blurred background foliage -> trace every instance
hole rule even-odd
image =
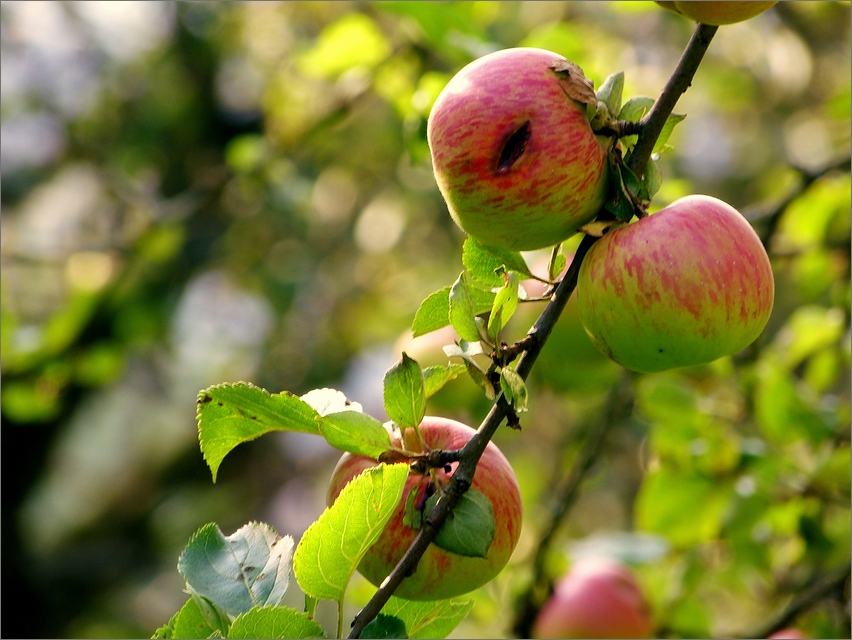
[[[324,508],[325,483],[339,454],[313,436],[274,434],[239,448],[225,460],[215,486],[198,450],[194,418],[196,392],[209,384],[245,379],[272,391],[336,387],[382,419],[381,377],[404,348],[424,365],[438,363],[453,334],[441,331],[412,341],[408,329],[420,301],[458,276],[463,235],[452,224],[431,174],[424,128],[430,107],[447,80],[464,64],[492,50],[515,46],[547,47],[578,63],[597,86],[613,71],[626,71],[626,95],[658,95],[695,25],[648,2],[246,2],[68,2],[2,2],[2,287],[3,587],[28,609],[4,614],[3,635],[11,637],[149,637],[186,599],[175,560],[193,531],[212,520],[228,534],[249,520],[262,520],[297,538]],[[778,297],[769,326],[751,349],[707,366],[631,377],[634,411],[611,427],[601,453],[548,556],[546,568],[553,578],[583,554],[607,553],[632,563],[653,606],[660,636],[738,635],[761,627],[813,581],[850,562],[850,3],[784,2],[753,21],[721,28],[677,112],[687,113],[662,160],[664,182],[654,209],[692,192],[719,196],[746,214],[766,240],[775,270]],[[533,373],[531,409],[519,434],[501,428],[495,439],[517,468],[526,508],[523,536],[512,563],[499,579],[475,593],[478,604],[454,636],[501,636],[512,626],[512,601],[530,584],[530,562],[560,483],[622,374],[591,347],[570,304]],[[813,637],[849,637],[849,583],[806,609],[795,622]],[[430,410],[477,425],[489,407],[471,382],[459,379],[430,401]],[[357,579],[347,600],[350,619],[373,589]],[[511,328],[520,338],[542,307],[521,312]],[[535,252],[528,260],[542,270],[545,257]],[[287,599],[302,606],[295,582]]]

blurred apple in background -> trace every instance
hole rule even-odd
[[[567,575],[559,581],[552,596],[541,610],[533,627],[533,638],[650,638],[654,626],[652,616],[646,600],[634,576],[626,566],[615,560],[600,557],[576,561]]]

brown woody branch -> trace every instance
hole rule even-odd
[[[459,452],[459,464],[448,486],[427,518],[415,539],[400,561],[364,608],[354,617],[348,638],[358,638],[366,625],[375,618],[404,579],[413,574],[421,558],[461,496],[470,488],[479,459],[499,426],[513,412],[505,397],[501,394],[473,437]],[[637,142],[628,165],[640,178],[665,123],[681,95],[687,90],[717,28],[706,25],[698,25],[669,81],[649,114],[640,121]],[[526,380],[542,348],[576,287],[580,264],[597,239],[586,234],[582,240],[564,277],[557,287],[550,301],[525,338],[526,349],[518,361],[517,373]]]
[[[799,614],[809,609],[819,602],[832,597],[840,601],[845,602],[844,590],[846,583],[850,578],[850,567],[848,563],[814,580],[809,587],[792,600],[782,612],[760,629],[743,636],[747,638],[766,638],[774,633],[791,625]]]

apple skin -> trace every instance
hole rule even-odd
[[[767,323],[774,302],[774,282],[770,262],[762,243],[745,218],[731,206],[711,196],[695,195],[682,198],[659,212],[605,234],[590,250],[580,268],[577,290],[580,319],[593,342],[606,355],[627,368],[643,373],[708,363],[741,350],[755,340]]]
[[[657,4],[669,10],[704,24],[719,26],[733,24],[753,18],[775,5],[777,1],[662,1],[655,0]]]
[[[569,573],[560,580],[551,597],[539,613],[533,627],[532,638],[649,638],[654,628],[652,616],[648,605],[635,578],[628,568],[619,562],[606,558],[588,558],[575,563]]]
[[[783,639],[788,640],[804,640],[809,637],[803,633],[800,629],[793,627],[791,628],[786,628],[778,631],[768,636],[768,639],[773,640],[779,640]]]
[[[472,483],[472,488],[481,492],[491,501],[496,521],[496,532],[486,558],[465,557],[442,549],[431,543],[422,557],[414,574],[406,578],[395,592],[396,596],[411,600],[439,600],[464,594],[485,584],[495,577],[507,563],[519,539],[522,523],[522,501],[516,477],[508,461],[495,444],[489,442],[479,462]],[[359,572],[377,587],[388,576],[410,546],[418,532],[403,524],[406,497],[421,479],[420,475],[410,474],[400,503],[377,542],[370,548],[358,567]],[[450,419],[426,416],[420,426],[421,434],[429,448],[453,450],[463,447],[476,432],[466,425]],[[328,505],[332,504],[344,486],[365,469],[377,465],[377,460],[345,453],[338,462],[329,484]],[[422,451],[413,429],[408,429],[405,435],[406,447],[412,451]],[[438,469],[439,481],[448,482],[452,474]],[[393,445],[400,446],[399,441],[392,437]],[[420,488],[421,493],[425,488],[425,482]],[[452,471],[458,464],[452,463]]]
[[[472,62],[458,72],[438,96],[428,119],[427,136],[437,183],[456,225],[483,244],[507,250],[530,250],[552,246],[571,236],[577,228],[590,221],[604,203],[607,183],[606,140],[596,138],[586,117],[586,106],[567,97],[550,65],[566,58],[553,52],[534,48],[514,48],[494,52]],[[516,161],[500,164],[501,154],[512,136],[526,127],[529,135]]]

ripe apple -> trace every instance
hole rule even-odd
[[[653,629],[653,622],[649,607],[634,576],[627,567],[616,561],[606,558],[590,558],[576,562],[570,571],[557,585],[553,594],[539,613],[534,625],[532,634],[534,638],[649,638]]]
[[[577,290],[579,311],[583,326],[597,347],[607,356],[629,369],[648,372],[707,363],[745,348],[761,333],[771,313],[774,297],[774,282],[770,262],[761,241],[744,217],[728,204],[709,196],[693,195],[678,200],[659,212],[607,233],[590,250],[580,268]]]
[[[485,245],[512,250],[531,250],[555,245],[572,235],[577,228],[590,221],[604,203],[606,192],[606,141],[596,139],[586,115],[586,106],[567,96],[552,65],[567,61],[557,53],[535,48],[512,48],[491,53],[465,66],[451,79],[436,100],[428,119],[427,134],[436,181],[454,220],[464,231]]]
[[[809,637],[803,633],[800,629],[793,627],[780,630],[768,636],[769,640],[804,640]]]
[[[485,558],[463,556],[441,549],[432,543],[422,557],[414,574],[405,579],[394,594],[409,600],[435,600],[449,598],[472,591],[494,578],[507,563],[519,539],[522,521],[522,505],[518,483],[510,464],[495,444],[489,442],[480,460],[471,487],[481,492],[491,501],[496,521],[496,533]],[[418,499],[414,502],[420,507],[435,488],[430,479],[411,473],[408,478],[400,504],[377,542],[370,548],[358,567],[359,572],[377,587],[388,576],[407,550],[418,533],[403,522],[406,499],[410,491],[416,487]],[[456,450],[465,445],[475,433],[474,429],[454,420],[426,416],[419,427],[426,445],[432,449]],[[346,484],[365,469],[379,464],[375,459],[344,453],[331,476],[327,504],[332,504]],[[404,435],[406,448],[411,451],[423,451],[413,429],[408,429]],[[437,482],[447,484],[458,463],[452,463],[450,473],[438,469]],[[394,445],[400,446],[400,442],[393,438]]]
[[[777,3],[776,1],[664,1],[655,0],[658,4],[667,9],[701,23],[718,26],[731,24],[747,20],[762,13]]]

